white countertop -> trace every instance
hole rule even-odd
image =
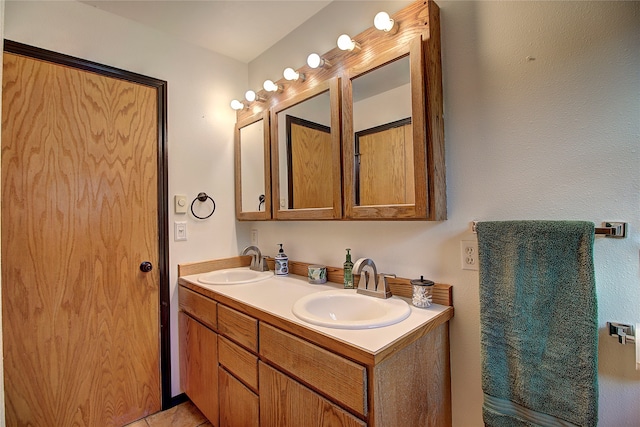
[[[325,284],[309,284],[306,277],[292,275],[284,277],[277,276],[264,280],[252,283],[227,285],[212,285],[200,283],[198,277],[207,273],[180,277],[184,280],[208,290],[215,292],[307,328],[358,347],[373,354],[377,353],[393,342],[425,324],[449,308],[441,305],[434,304],[427,308],[418,308],[412,305],[409,299],[396,296],[391,297],[405,300],[411,308],[411,313],[406,319],[395,324],[378,328],[353,330],[324,327],[311,324],[297,318],[293,313],[291,308],[297,299],[316,292],[331,290],[342,289],[339,285],[329,282]]]

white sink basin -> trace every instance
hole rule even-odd
[[[357,294],[355,290],[336,290],[324,291],[308,295],[297,300],[292,307],[293,314],[302,320],[315,325],[343,329],[365,329],[382,327],[397,323],[407,318],[411,311],[409,305],[403,300],[397,298],[383,299]]]
[[[198,277],[198,281],[205,284],[222,285],[228,285],[249,283],[256,282],[270,278],[274,276],[273,271],[257,271],[251,270],[248,268],[235,268],[219,270],[208,273]]]

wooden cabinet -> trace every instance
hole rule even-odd
[[[439,7],[433,0],[413,2],[393,15],[396,25],[392,32],[379,31],[373,25],[352,38],[367,48],[357,54],[335,48],[321,56],[330,58],[331,66],[313,69],[306,65],[296,70],[313,78],[292,82],[282,79],[276,82],[283,90],[261,94],[267,101],[256,102],[237,112],[236,139],[236,206],[243,201],[243,194],[248,192],[248,179],[241,171],[251,169],[263,172],[241,156],[241,129],[259,119],[257,115],[271,110],[271,121],[262,120],[271,130],[270,138],[266,133],[256,146],[271,144],[271,186],[267,175],[259,188],[265,188],[267,203],[264,213],[238,212],[237,219],[312,220],[419,220],[442,221],[447,217],[440,18]],[[371,150],[356,151],[354,141],[359,132],[385,127],[409,117],[407,144],[397,145],[392,152],[386,135],[386,143]],[[285,125],[287,115],[330,128],[331,142],[322,153],[317,150],[318,133],[306,130],[301,136]],[[316,151],[313,155],[304,154],[303,167],[296,168],[296,147],[312,145],[307,141],[313,141]],[[249,204],[252,211],[259,203],[254,195]],[[340,87],[327,91],[327,87],[339,80]],[[269,210],[269,189],[271,193],[272,216]],[[316,196],[310,201],[303,201],[310,193]],[[320,171],[323,178],[314,176],[314,171]]]
[[[259,427],[259,399],[256,394],[222,367],[220,366],[218,387],[220,399],[219,403],[220,419],[220,427]]]
[[[377,354],[363,353],[346,343],[322,336],[305,335],[299,326],[271,317],[267,312],[229,300],[215,293],[203,289],[201,294],[195,291],[200,287],[189,284],[190,290],[181,282],[179,293],[181,311],[179,315],[180,327],[181,385],[186,394],[215,426],[311,427],[332,426],[358,426],[381,427],[400,425],[434,427],[451,426],[449,346],[448,316],[434,324],[428,324],[410,337],[404,336]]]
[[[180,375],[181,387],[190,399],[213,424],[217,426],[218,418],[218,390],[216,386],[218,382],[217,341],[217,335],[212,331],[184,312],[179,312],[180,360]]]

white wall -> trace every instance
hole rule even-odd
[[[640,2],[543,2],[439,1],[442,21],[448,220],[441,222],[256,222],[240,225],[239,237],[245,244],[251,228],[259,230],[259,243],[262,251],[273,256],[282,242],[290,259],[339,266],[344,260],[344,248],[350,247],[354,258],[372,257],[381,270],[412,278],[421,276],[454,285],[455,318],[450,322],[454,426],[481,426],[481,402],[478,273],[460,269],[460,240],[476,238],[468,231],[471,220],[542,219],[570,219],[629,222],[631,235],[623,240],[596,238],[594,254],[599,305],[600,342],[599,347],[600,425],[606,427],[637,426],[640,415],[640,372],[634,370],[634,351],[631,345],[623,346],[603,332],[607,321],[640,322],[640,232]],[[334,24],[323,9],[325,22],[309,22],[249,65],[250,81],[256,84],[286,66],[301,65],[314,44],[327,40],[331,49],[338,34],[324,32]],[[571,325],[567,325],[567,340],[571,340]]]
[[[168,81],[168,143],[169,173],[171,324],[172,362],[172,395],[180,394],[179,383],[177,321],[177,263],[232,256],[239,254],[236,239],[233,184],[233,136],[235,113],[229,107],[230,100],[246,89],[247,65],[183,42],[130,21],[74,1],[6,1],[5,38],[75,56]],[[215,198],[217,206],[215,214],[206,221],[195,220],[191,215],[177,215],[173,213],[173,194],[186,194],[189,204],[201,190]],[[173,220],[188,221],[188,240],[184,242],[173,242]]]

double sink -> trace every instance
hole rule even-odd
[[[353,289],[333,289],[313,293],[302,296],[293,303],[291,311],[299,319],[308,323],[329,328],[344,329],[367,329],[388,326],[400,322],[408,317],[411,313],[411,309],[405,301],[397,297],[385,299],[380,299],[359,294]],[[204,274],[198,277],[199,282],[206,285],[245,285],[275,278],[272,271],[255,271],[244,267],[219,270]]]

